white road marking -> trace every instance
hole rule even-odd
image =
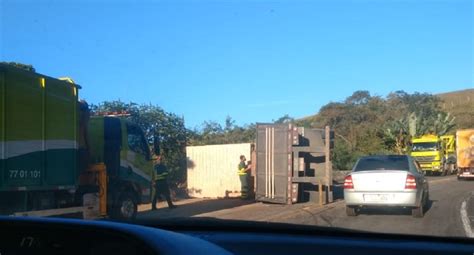
[[[462,202],[461,209],[460,214],[461,212],[461,218],[466,235],[468,237],[474,238],[474,233],[471,227],[470,220],[467,213],[466,206],[467,202],[466,204],[467,198],[466,200]]]

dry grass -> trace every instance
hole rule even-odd
[[[441,106],[443,110],[450,113],[457,118],[455,121],[457,125],[457,129],[470,128],[474,128],[474,89],[468,89],[464,90],[438,94],[437,96],[441,98],[442,101]]]

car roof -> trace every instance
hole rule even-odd
[[[404,158],[408,159],[410,157],[407,155],[372,155],[370,156],[364,156],[360,158],[363,159],[399,159]]]

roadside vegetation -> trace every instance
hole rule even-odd
[[[411,137],[429,133],[441,135],[455,132],[457,125],[456,118],[451,114],[443,109],[443,100],[437,96],[425,93],[416,93],[410,94],[403,91],[398,91],[391,93],[385,97],[371,95],[368,91],[357,91],[341,102],[331,102],[323,106],[316,115],[300,119],[285,115],[273,121],[275,123],[291,123],[310,128],[322,128],[327,125],[331,126],[336,132],[335,145],[333,152],[333,167],[338,170],[346,170],[351,168],[357,158],[362,155],[383,154],[393,153],[398,154],[407,154]],[[186,169],[185,147],[191,145],[202,145],[255,142],[255,123],[239,126],[229,115],[225,120],[223,125],[214,121],[204,121],[200,128],[186,129],[184,119],[172,113],[167,112],[158,106],[149,104],[140,105],[133,103],[126,103],[119,101],[99,103],[91,107],[94,112],[118,112],[125,111],[130,113],[130,119],[140,125],[145,131],[147,137],[151,143],[154,137],[158,137],[160,141],[162,152],[171,171],[170,177],[175,188],[185,185]]]

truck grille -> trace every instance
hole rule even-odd
[[[422,163],[420,162],[431,162],[435,160],[435,156],[416,156],[415,158],[418,162]]]

